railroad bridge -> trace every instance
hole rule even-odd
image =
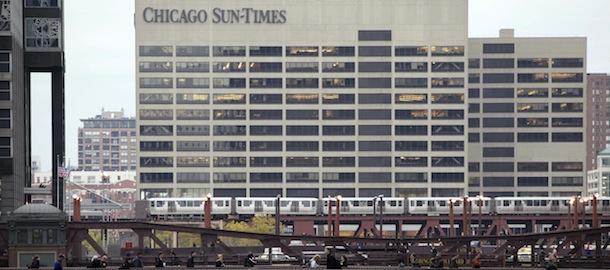
[[[595,265],[602,267],[608,259],[607,241],[610,230],[610,217],[598,215],[581,216],[577,219],[563,215],[493,216],[471,215],[454,220],[446,216],[346,216],[335,217],[319,216],[309,217],[279,216],[275,218],[293,230],[291,235],[258,234],[214,229],[204,222],[167,222],[131,221],[99,222],[77,221],[67,222],[66,247],[69,263],[74,266],[85,265],[88,261],[83,254],[83,243],[89,243],[98,254],[108,253],[88,234],[92,230],[110,230],[133,231],[137,236],[137,242],[134,247],[121,250],[121,255],[146,252],[152,256],[158,251],[166,252],[173,248],[184,257],[193,249],[203,252],[206,260],[213,261],[217,253],[223,253],[226,259],[238,262],[249,251],[261,251],[265,248],[279,247],[288,255],[302,258],[304,250],[321,250],[326,246],[343,246],[357,256],[367,252],[368,259],[361,262],[370,265],[398,262],[405,253],[418,253],[422,259],[428,257],[431,247],[436,247],[447,261],[454,253],[469,256],[475,252],[482,252],[489,261],[502,266],[508,249],[518,249],[525,246],[531,247],[531,259],[544,249],[547,254],[554,248],[558,250],[564,264],[575,265],[585,262],[589,268]],[[181,247],[167,243],[155,235],[156,231],[170,232],[174,235],[187,234],[199,236],[201,247]],[[250,239],[259,240],[262,246],[242,248],[231,246],[222,241],[228,238]],[[7,243],[9,231],[7,224],[0,224],[0,245]],[[288,243],[297,239],[305,243],[314,243],[318,246],[293,246]],[[405,233],[404,227],[419,227],[416,233]],[[515,232],[514,227],[524,228]]]

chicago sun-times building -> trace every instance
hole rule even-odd
[[[137,67],[138,190],[140,199],[155,197],[200,197],[209,193],[216,197],[235,196],[274,197],[279,194],[286,197],[373,196],[462,196],[469,192],[468,164],[468,4],[466,0],[399,0],[187,1],[137,0],[135,12]],[[485,189],[471,184],[475,193]]]

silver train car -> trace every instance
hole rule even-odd
[[[339,200],[340,204],[339,210],[342,215],[371,215],[382,212],[386,215],[427,215],[431,216],[450,215],[450,201],[453,202],[453,215],[462,215],[464,207],[463,198],[436,197],[432,198],[414,197],[407,198],[399,197],[385,197],[381,198],[361,197],[344,197]],[[569,214],[569,210],[574,211],[571,202],[574,197],[470,197],[467,211],[472,214],[480,211],[485,215],[520,215]],[[275,215],[277,197],[235,197],[213,197],[211,212],[215,216],[238,215],[242,216],[265,215]],[[204,198],[151,198],[147,200],[149,217],[156,218],[171,216],[203,216]],[[336,198],[280,198],[280,213],[284,215],[307,216],[328,215],[329,205],[332,213],[336,213]],[[598,197],[597,202],[597,210],[599,215],[610,215],[610,197]],[[587,213],[592,213],[593,209],[592,200],[580,199],[579,204],[579,211],[582,211],[583,204]]]

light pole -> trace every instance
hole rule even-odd
[[[468,196],[464,196],[463,201],[463,228],[462,228],[464,237],[469,235],[469,231],[468,218],[468,206],[469,200]]]
[[[342,196],[340,195],[338,195],[335,197],[336,201],[336,209],[334,229],[334,236],[339,236],[340,228],[340,202],[342,198]]]
[[[582,228],[584,229],[586,226],[586,207],[588,203],[588,202],[587,198],[583,198],[581,199],[582,211]]]
[[[204,204],[204,226],[206,229],[210,229],[211,227],[211,202],[212,194],[208,193]]]
[[[578,229],[579,223],[578,215],[579,207],[578,202],[580,198],[580,196],[576,197],[574,197],[574,201],[573,212],[574,216],[573,217],[573,223],[574,229]]]
[[[572,215],[572,210],[571,210],[573,202],[574,204],[574,199],[570,199],[567,201],[568,205],[568,227],[569,229],[573,229],[574,227],[574,225],[572,225],[572,217],[569,215]]]
[[[81,198],[76,194],[75,194],[72,196],[73,200],[73,221],[78,222],[82,221],[81,220],[81,207],[80,202],[81,204]]]
[[[482,233],[482,204],[483,200],[482,196],[478,195],[477,194],[478,212],[478,230],[477,235],[481,235]]]
[[[597,201],[599,194],[598,195],[597,193],[592,196],[592,204],[593,208],[592,219],[592,226],[593,228],[597,228],[598,227],[597,212],[598,208],[597,210],[598,201]]]
[[[332,196],[328,195],[328,201],[327,199],[328,207],[328,220],[327,236],[333,236],[331,235],[332,231],[332,212],[331,197]]]
[[[383,197],[385,196],[381,195],[378,195],[380,206],[379,216],[380,222],[380,237],[383,238],[383,212],[384,206]]]
[[[373,228],[376,228],[377,222],[377,215],[376,208],[377,210],[376,205],[377,199],[378,197],[376,196],[374,197],[373,198],[373,216],[374,220],[372,221],[374,221]]]
[[[454,225],[454,201],[453,199],[449,199],[450,209],[450,213],[449,217],[450,225],[449,231],[450,237],[454,237],[455,236]]]
[[[276,197],[276,201],[275,218],[275,229],[276,235],[280,235],[280,200],[281,196],[279,193]]]

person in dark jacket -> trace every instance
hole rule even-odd
[[[195,261],[196,252],[194,251],[193,250],[187,260],[186,264],[186,268],[187,267],[191,268],[195,266],[195,262],[194,259]]]
[[[65,258],[65,255],[63,254],[59,254],[58,258],[54,264],[54,270],[63,270],[63,267],[62,262]]]
[[[165,262],[163,260],[163,252],[159,252],[157,257],[155,259],[155,267],[163,267],[165,266]]]
[[[325,253],[327,257],[326,263],[327,265],[326,269],[341,269],[341,265],[339,261],[337,260],[335,256],[332,252],[331,249],[325,249]]]
[[[32,260],[32,261],[28,266],[28,268],[35,269],[39,268],[40,266],[40,259],[38,255],[35,255]]]
[[[143,268],[144,266],[142,260],[142,256],[144,255],[140,252],[141,253],[137,253],[136,257],[133,261],[133,267],[138,268]]]
[[[247,267],[253,267],[257,264],[255,256],[251,253],[250,252],[245,260],[244,266]]]
[[[90,266],[92,268],[102,268],[102,263],[100,257],[98,255],[94,255],[92,258]]]

